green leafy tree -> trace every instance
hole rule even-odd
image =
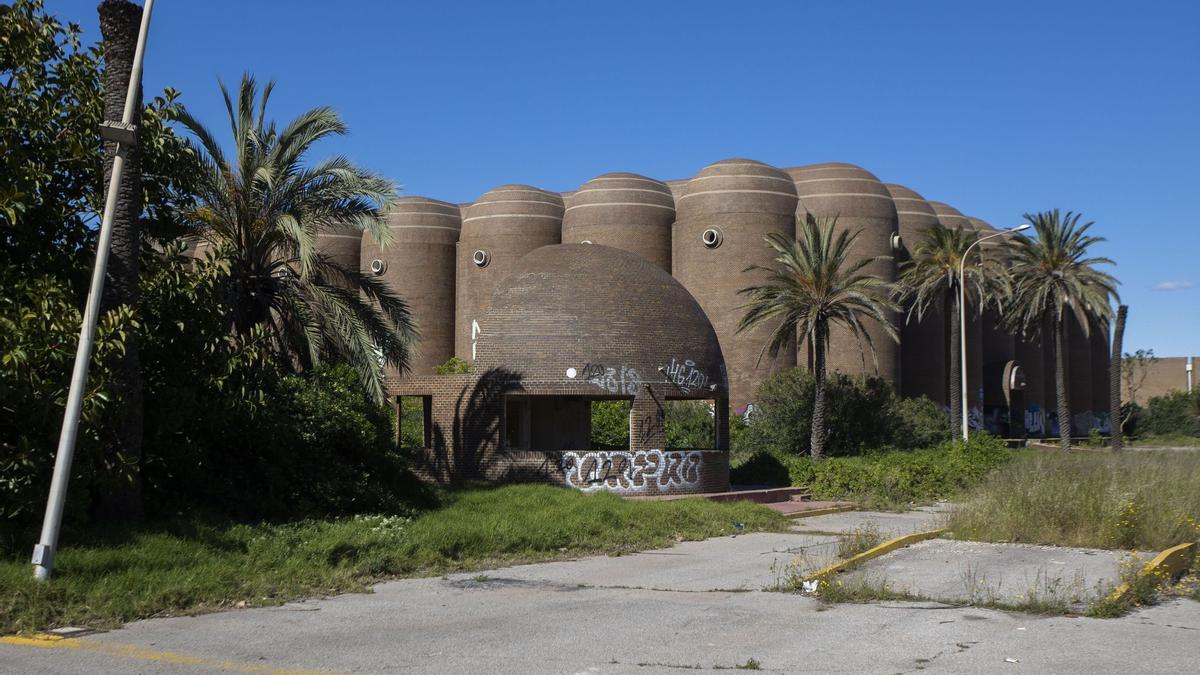
[[[81,302],[94,252],[95,231],[103,198],[103,157],[99,128],[103,111],[100,65],[103,53],[101,45],[85,47],[79,26],[46,14],[41,0],[20,0],[0,7],[0,265],[17,269],[30,276],[49,274],[69,281],[77,302]],[[177,105],[178,93],[169,88],[142,109],[138,143],[142,151],[143,234],[156,238],[177,232],[168,214],[173,204],[187,196],[190,173],[184,143],[164,123],[169,110]]]
[[[806,336],[814,348],[814,399],[810,450],[813,457],[823,457],[826,438],[826,361],[830,325],[840,325],[857,338],[862,338],[874,354],[874,348],[863,322],[869,318],[879,323],[890,339],[899,340],[888,316],[898,308],[889,298],[889,285],[865,269],[878,258],[854,258],[852,250],[859,233],[841,232],[835,235],[836,219],[817,219],[809,213],[796,239],[778,234],[766,236],[766,242],[776,254],[772,266],[752,266],[745,271],[762,271],[766,276],[764,283],[740,289],[739,293],[748,297],[739,326],[739,332],[767,323],[774,326],[767,348],[772,357],[784,350],[795,335]]]
[[[1087,234],[1094,223],[1079,224],[1081,216],[1069,211],[1065,214],[1055,210],[1023,216],[1034,226],[1036,237],[1016,237],[1010,241],[1011,274],[1013,279],[1013,297],[1009,314],[1012,325],[1027,335],[1040,335],[1046,325],[1051,330],[1054,350],[1057,406],[1062,448],[1070,450],[1071,419],[1065,371],[1068,314],[1073,314],[1086,336],[1093,322],[1108,321],[1113,316],[1111,301],[1117,297],[1117,280],[1097,266],[1114,264],[1109,258],[1092,256],[1089,249],[1105,239]]]
[[[896,296],[909,307],[905,320],[921,321],[928,315],[940,311],[949,323],[948,361],[949,365],[949,401],[952,429],[961,428],[962,392],[959,307],[959,268],[965,257],[969,255],[964,268],[969,313],[980,315],[988,304],[999,304],[1009,293],[1006,271],[1000,256],[984,254],[980,245],[970,249],[978,240],[978,232],[962,228],[947,228],[939,223],[922,231],[920,239],[913,246],[911,259],[903,263],[896,283]]]
[[[243,76],[236,98],[222,85],[232,136],[232,154],[227,156],[214,134],[183,107],[175,111],[175,118],[195,137],[196,201],[179,212],[185,223],[230,264],[230,329],[243,335],[260,326],[267,331],[286,366],[308,369],[327,361],[345,361],[358,372],[365,389],[382,401],[384,361],[404,371],[416,330],[406,302],[379,279],[350,268],[317,250],[318,235],[352,228],[366,231],[385,245],[391,238],[382,213],[397,195],[393,182],[357,167],[341,156],[306,165],[306,154],[322,139],[346,133],[346,127],[334,110],[322,106],[303,113],[281,129],[265,117],[273,82],[259,92],[254,78]]]

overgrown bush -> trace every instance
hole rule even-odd
[[[949,441],[932,448],[918,450],[877,452],[855,457],[836,457],[817,460],[810,458],[763,450],[733,469],[731,479],[735,484],[770,484],[764,478],[779,478],[781,468],[787,470],[788,484],[807,487],[815,499],[832,500],[847,499],[874,506],[891,507],[948,498],[982,480],[990,471],[1008,461],[1014,454],[1000,440],[985,433],[973,435],[967,444]]]
[[[1176,391],[1165,395],[1151,398],[1145,410],[1141,412],[1137,422],[1138,434],[1163,435],[1179,434],[1193,436],[1200,436],[1200,390],[1189,393],[1182,391]]]
[[[591,402],[591,443],[593,448],[614,450],[627,449],[630,443],[629,430],[629,416],[632,402],[623,400],[598,400]]]
[[[82,317],[65,285],[49,277],[23,278],[7,269],[0,269],[0,372],[0,538],[5,529],[34,521],[45,503],[64,411]],[[124,350],[127,339],[135,328],[132,312],[126,306],[106,313],[99,322],[89,379],[84,398],[72,474],[70,516],[77,519],[86,511],[95,481],[105,475],[100,450],[100,441],[106,425],[106,411],[113,406],[106,391],[111,367]]]
[[[826,415],[828,432],[827,455],[846,456],[884,447],[905,448],[929,447],[950,438],[949,418],[941,407],[926,398],[901,400],[886,382],[878,378],[856,378],[835,372],[828,377]],[[803,455],[809,453],[814,390],[815,383],[811,372],[796,368],[780,372],[768,379],[759,390],[751,420],[739,449],[755,451],[766,449],[793,455]]]

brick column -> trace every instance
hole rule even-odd
[[[638,390],[633,403],[630,414],[630,451],[635,452],[640,450],[665,449],[666,444],[665,425],[665,414],[662,404],[654,394],[649,384],[642,384]]]

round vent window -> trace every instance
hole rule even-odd
[[[704,245],[710,249],[715,248],[721,245],[723,238],[721,232],[713,227],[705,230],[702,234],[701,238]]]
[[[482,268],[487,266],[490,261],[490,256],[485,250],[476,250],[472,256],[472,260],[475,265]]]
[[[588,240],[584,239],[586,240],[581,240],[580,244],[586,244],[590,245],[594,243],[590,240]]]
[[[370,270],[375,276],[383,275],[387,269],[387,265],[385,261],[378,259],[374,259],[370,264]]]
[[[901,235],[897,233],[893,233],[891,237],[891,246],[893,251],[899,251],[903,249],[904,243]]]

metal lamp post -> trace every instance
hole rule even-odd
[[[144,53],[154,0],[145,0],[122,118],[120,122],[105,121],[101,125],[101,137],[117,143],[97,244],[96,261],[90,284],[60,437],[48,500],[39,542],[34,548],[32,559],[35,578],[40,581],[48,580],[52,572],[73,458],[84,391],[86,384],[104,284],[112,234],[112,223],[117,204],[124,166],[125,152],[136,143],[137,130],[132,122],[138,97]]]
[[[986,240],[1011,234],[1029,229],[1030,224],[1023,224],[1018,226],[1000,231],[978,239],[969,246],[964,253],[959,266],[960,347],[961,391],[961,427],[962,441],[967,442],[969,433],[968,406],[969,391],[967,386],[968,381],[965,298],[965,263],[972,248]]]

